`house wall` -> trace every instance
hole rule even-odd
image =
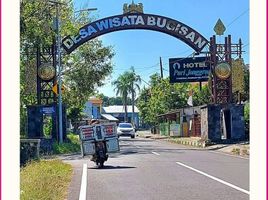
[[[230,124],[229,122],[230,128],[230,134],[228,139],[240,140],[245,138],[244,117],[244,106],[242,105],[233,104],[230,104],[226,105],[208,105],[202,108],[201,111],[201,137],[206,140],[209,139],[212,141],[217,141],[222,140],[223,130],[223,125],[222,114],[221,112],[225,110],[229,110],[230,112]]]
[[[85,105],[84,110],[83,110],[85,114],[86,114],[88,118],[99,119],[101,118],[101,114],[102,104],[101,106],[102,101],[97,99],[92,99],[94,100],[89,100]]]

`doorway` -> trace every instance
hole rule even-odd
[[[231,139],[231,126],[232,128],[231,121],[231,113],[229,109],[222,109],[220,113],[221,131],[221,139]]]

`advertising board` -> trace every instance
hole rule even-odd
[[[208,63],[206,62],[207,58],[205,57],[195,57],[193,58],[169,58],[169,63],[170,83],[191,82],[197,82],[208,81],[208,79],[210,71],[210,67]]]

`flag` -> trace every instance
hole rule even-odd
[[[193,104],[192,95],[191,97],[190,95],[187,101],[187,103],[189,106],[193,106]]]
[[[193,98],[192,100],[193,93],[192,89],[191,89],[188,94],[189,96],[188,101],[187,99],[187,103],[189,106],[193,106]]]

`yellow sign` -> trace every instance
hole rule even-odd
[[[214,31],[215,31],[217,35],[223,35],[225,30],[226,30],[226,29],[223,23],[219,18],[215,26],[214,27]]]
[[[230,65],[226,62],[222,62],[222,63],[217,64],[215,68],[215,73],[218,78],[223,79],[227,79],[231,74],[231,69]]]
[[[232,60],[232,91],[235,92],[243,93],[244,91],[244,61],[241,59],[235,59],[237,60]]]
[[[58,95],[58,84],[55,84],[52,89],[53,92]],[[62,84],[61,91],[64,92],[65,90],[65,88]]]

